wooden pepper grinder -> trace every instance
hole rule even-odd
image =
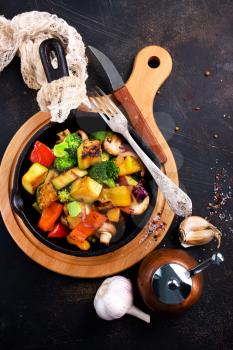
[[[179,312],[187,309],[197,302],[201,295],[203,287],[203,275],[202,271],[211,264],[215,264],[220,265],[224,260],[224,259],[221,253],[216,253],[210,258],[198,265],[197,264],[196,260],[183,250],[171,249],[158,249],[147,256],[141,264],[138,275],[138,287],[141,295],[145,303],[153,310],[168,312]]]

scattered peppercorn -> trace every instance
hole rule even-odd
[[[210,71],[205,71],[204,75],[207,77],[210,76]]]

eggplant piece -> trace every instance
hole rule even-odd
[[[77,179],[78,178],[85,176],[87,173],[87,171],[81,170],[77,167],[75,167],[61,174],[53,179],[52,182],[53,186],[57,189],[55,190],[59,190],[67,186]]]

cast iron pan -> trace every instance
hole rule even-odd
[[[123,246],[135,237],[145,225],[149,219],[154,208],[156,200],[157,188],[150,174],[146,171],[145,178],[146,185],[150,196],[150,204],[146,212],[139,216],[130,217],[129,215],[125,215],[124,226],[121,222],[118,226],[117,234],[111,242],[109,247],[104,246],[97,242],[89,251],[81,251],[76,246],[68,244],[65,239],[53,238],[48,238],[46,233],[38,228],[39,215],[32,206],[36,196],[32,196],[23,189],[21,180],[23,175],[29,168],[31,164],[29,157],[35,141],[38,140],[52,148],[56,142],[57,138],[56,134],[63,130],[68,129],[72,132],[76,132],[78,129],[82,129],[88,133],[101,130],[109,130],[109,128],[98,114],[80,112],[72,110],[67,120],[63,124],[50,122],[37,131],[28,142],[22,151],[18,160],[14,176],[13,187],[11,195],[11,205],[13,209],[20,217],[31,232],[43,243],[54,250],[67,254],[77,256],[95,256],[105,254],[113,251]],[[40,50],[40,55],[47,79],[49,82],[56,79],[69,75],[63,47],[59,41],[55,39],[49,39],[41,43]],[[131,127],[130,132],[136,141],[154,162],[158,163],[153,153]],[[52,52],[57,56],[58,68],[53,68],[50,58]]]

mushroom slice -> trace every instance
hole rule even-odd
[[[79,129],[76,133],[81,137],[82,141],[89,139],[88,138],[88,136],[83,130]]]
[[[137,202],[134,196],[132,196],[133,198],[132,202],[130,206],[131,207],[120,207],[121,211],[122,211],[128,214],[135,215],[140,215],[145,212],[145,211],[148,207],[150,198],[148,197],[150,196],[145,197],[145,199],[140,203]]]
[[[105,150],[110,154],[116,156],[120,153],[122,152],[122,141],[120,137],[118,135],[114,134],[113,135],[112,137],[106,137],[103,144]]]
[[[58,138],[59,138],[56,143],[57,143],[57,144],[62,142],[66,136],[68,136],[70,133],[69,129],[66,129],[58,133],[57,134]]]
[[[112,238],[112,237],[116,235],[116,226],[109,222],[105,222],[96,232],[95,234],[99,239],[101,244],[102,243],[106,245],[109,245],[109,243]]]

